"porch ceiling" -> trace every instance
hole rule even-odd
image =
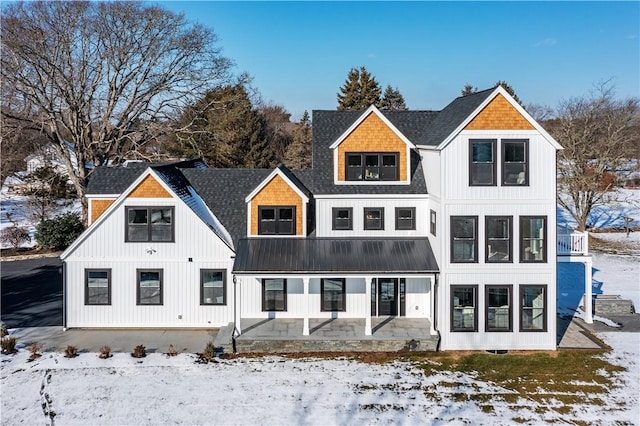
[[[287,273],[315,274],[332,273],[361,273],[365,274],[374,273],[420,274],[438,272],[438,266],[427,238],[359,239],[332,238],[246,238],[240,240],[233,268],[234,274]]]

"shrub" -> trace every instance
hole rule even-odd
[[[70,345],[68,345],[65,350],[65,357],[69,358],[73,358],[77,356],[78,356],[78,348],[74,346]]]
[[[0,322],[0,338],[3,338],[9,334],[8,331],[8,329],[5,323],[1,321]]]
[[[0,341],[1,352],[4,354],[11,354],[16,352],[15,345],[16,347],[16,338],[14,337],[3,337]]]
[[[98,356],[101,359],[106,359],[110,357],[110,352],[111,348],[109,346],[105,345],[100,348],[100,352]]]
[[[141,345],[139,345],[135,347],[131,355],[135,358],[141,358],[146,357],[146,350],[145,346]]]
[[[208,342],[205,347],[203,353],[199,354],[199,362],[205,363],[214,362],[215,362],[216,350],[215,346],[214,346],[213,342]]]
[[[44,220],[37,225],[35,236],[36,241],[42,248],[59,250],[64,249],[70,245],[83,231],[84,227],[78,214],[74,213],[68,213],[52,219]]]
[[[42,349],[42,344],[38,343],[32,343],[32,344],[27,347],[27,348],[30,352],[29,361],[33,361],[41,356],[40,352]]]
[[[170,344],[167,352],[166,355],[170,357],[172,356],[176,356],[177,355],[177,351],[173,345],[171,344]]]
[[[5,245],[7,245],[14,249],[16,249],[22,246],[31,242],[31,237],[27,228],[14,225],[3,229],[0,233],[0,242]]]

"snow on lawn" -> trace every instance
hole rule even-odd
[[[607,195],[609,199],[605,204],[595,206],[590,213],[587,222],[588,226],[595,228],[624,228],[625,222],[623,217],[631,217],[633,220],[630,225],[634,227],[640,226],[640,190],[633,189],[622,188]],[[558,224],[561,226],[566,225],[572,227],[576,227],[576,222],[565,209],[558,207],[557,211],[558,215]]]
[[[603,336],[615,351],[607,356],[613,364],[629,366],[629,371],[616,374],[615,385],[599,397],[603,405],[574,404],[567,406],[552,398],[543,404],[518,396],[508,403],[492,396],[514,393],[496,385],[478,380],[471,374],[445,371],[428,375],[407,361],[380,365],[347,360],[293,359],[273,357],[221,360],[215,364],[196,364],[194,355],[180,354],[174,357],[154,353],[141,360],[134,359],[129,354],[119,353],[106,360],[99,359],[95,353],[83,353],[75,359],[68,359],[57,353],[46,353],[34,362],[27,362],[28,354],[24,349],[14,356],[1,355],[0,382],[2,387],[1,424],[6,425],[41,424],[50,418],[44,414],[53,413],[56,424],[105,424],[113,425],[146,424],[306,424],[508,424],[517,419],[530,423],[551,422],[579,422],[609,424],[636,424],[638,409],[640,333],[610,333]],[[483,409],[476,403],[455,396],[485,394],[492,410]]]

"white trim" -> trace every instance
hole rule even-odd
[[[309,201],[309,198],[277,167],[276,167],[272,173],[266,178],[245,198],[245,202],[248,203],[277,175],[278,175],[303,199],[305,203]]]
[[[369,180],[371,181],[334,181],[334,185],[339,186],[347,185],[362,186],[369,186],[373,185],[380,186],[407,186],[411,184],[410,180],[394,181],[383,181],[381,180],[375,181]]]
[[[435,274],[441,273],[441,271],[437,271],[422,273],[394,273],[392,272],[376,273],[370,271],[360,272],[349,272],[335,271],[316,273],[308,273],[300,274],[283,272],[255,273],[244,273],[235,271],[231,271],[232,275],[237,275],[238,277],[258,279],[267,278],[285,277],[289,279],[320,278],[326,277],[333,278],[364,278],[368,276],[375,278],[433,278]]]
[[[424,194],[321,194],[313,196],[316,199],[381,199],[418,199],[429,200],[429,194]]]
[[[121,194],[85,194],[85,198],[90,199],[112,199],[110,198],[116,199]]]

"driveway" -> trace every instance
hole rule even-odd
[[[12,261],[4,261],[0,262],[1,276],[1,320],[5,322],[9,328],[28,327],[62,326],[63,321],[62,282],[62,265],[59,257],[48,257],[35,259]]]

